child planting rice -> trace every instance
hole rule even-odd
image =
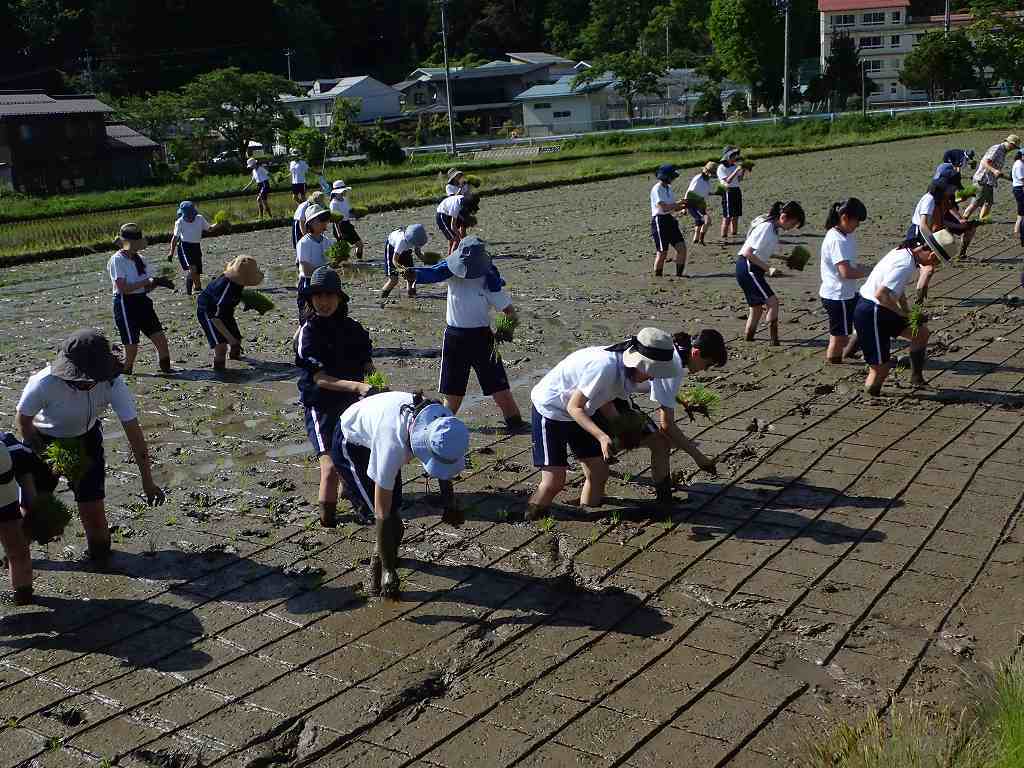
[[[324,234],[330,222],[330,211],[315,203],[311,203],[306,209],[303,215],[306,233],[299,241],[296,247],[296,264],[298,269],[297,296],[298,320],[302,323],[307,302],[303,297],[303,292],[316,268],[328,265],[326,254],[334,242]]]
[[[1024,247],[1024,152],[1017,151],[1011,170],[1012,189],[1016,204],[1016,218],[1014,226],[1014,233],[1019,239],[1021,246]]]
[[[452,168],[447,172],[447,181],[445,187],[445,196],[448,197],[456,195],[464,195],[469,194],[472,190],[471,186],[464,173],[460,170]]]
[[[299,156],[298,150],[293,149],[290,154],[292,158],[289,164],[289,170],[291,178],[291,191],[295,202],[300,203],[306,193],[306,176],[309,170],[309,166],[307,162]]]
[[[419,224],[413,224],[403,229],[396,229],[389,234],[385,247],[384,264],[387,279],[380,292],[380,300],[383,304],[388,298],[392,289],[398,284],[399,277],[404,275],[407,285],[407,294],[410,298],[416,296],[416,272],[410,270],[413,266],[413,252],[420,256],[420,250],[427,242],[428,236],[424,227]]]
[[[313,275],[302,296],[310,305],[295,341],[295,365],[300,368],[298,384],[308,437],[319,460],[320,468],[319,501],[321,526],[335,527],[340,478],[330,457],[332,440],[339,418],[345,410],[361,399],[377,393],[385,386],[376,386],[363,378],[374,374],[371,339],[362,325],[348,316],[349,297],[343,290],[339,274],[328,267],[319,267]],[[373,519],[371,514],[361,521],[368,524]],[[356,511],[366,511],[360,505]]]
[[[251,172],[251,179],[241,191],[246,190],[255,183],[257,190],[256,200],[258,212],[258,219],[261,220],[265,217],[269,219],[272,215],[269,204],[270,180],[270,173],[258,158],[248,158],[247,167]]]
[[[307,232],[306,228],[305,217],[306,212],[310,206],[315,204],[323,207],[325,202],[324,196],[321,191],[317,190],[308,195],[306,199],[300,202],[293,213],[292,228],[292,235],[293,249]]]
[[[436,212],[435,221],[438,229],[449,243],[448,256],[452,253],[465,235],[471,219],[475,225],[475,216],[479,207],[479,199],[473,194],[456,194],[444,198],[438,206]]]
[[[736,236],[738,228],[739,219],[742,215],[742,193],[740,185],[747,171],[740,165],[740,148],[728,146],[723,150],[722,158],[717,168],[717,178],[725,188],[722,197],[722,213],[721,236],[723,240],[728,236]]]
[[[769,267],[769,260],[775,252],[779,243],[778,234],[780,230],[789,230],[804,226],[806,215],[798,202],[791,201],[787,203],[775,202],[767,214],[756,218],[752,223],[746,239],[738,254],[736,265],[736,279],[745,295],[749,310],[744,336],[748,342],[753,340],[762,315],[766,307],[771,346],[779,345],[778,325],[779,321],[779,301],[765,277]]]
[[[907,239],[899,246],[885,255],[873,269],[860,289],[860,297],[854,313],[854,324],[863,348],[864,358],[870,369],[865,382],[865,391],[872,396],[878,396],[892,366],[890,347],[893,338],[902,337],[910,340],[911,383],[915,386],[925,386],[923,374],[929,331],[926,324],[920,324],[915,333],[909,328],[911,311],[905,292],[918,267],[936,266],[940,263],[940,253],[955,245],[956,237],[947,231],[942,229],[934,235],[935,246],[930,245],[922,238]]]
[[[978,222],[970,222],[961,217],[955,198],[956,191],[962,187],[959,174],[954,173],[931,182],[927,191],[918,202],[913,215],[912,222],[906,233],[905,240],[922,239],[944,258],[949,258],[951,254],[945,254],[933,238],[939,230],[947,230],[954,234],[963,236],[956,258],[963,258],[969,245],[973,238]],[[920,269],[917,285],[917,301],[922,301],[926,298],[929,284],[933,274],[933,268],[925,266]]]
[[[937,166],[933,175],[933,179],[938,179],[942,176],[951,171],[962,174],[966,168],[972,168],[976,166],[975,157],[975,151],[972,149],[952,149],[944,151],[942,162]]]
[[[1016,134],[1010,134],[1004,141],[990,147],[983,156],[972,178],[979,190],[978,194],[964,212],[964,218],[968,220],[980,205],[980,218],[985,219],[989,216],[994,200],[994,192],[999,178],[1006,178],[1003,169],[1007,153],[1020,148],[1022,143]]]
[[[826,234],[821,246],[820,257],[820,270],[821,280],[819,295],[829,323],[829,341],[826,351],[826,362],[832,364],[842,363],[844,357],[851,357],[859,347],[857,338],[853,333],[854,312],[857,302],[857,281],[867,277],[868,270],[858,264],[857,243],[854,233],[860,224],[867,219],[867,209],[861,200],[852,197],[831,205],[826,222]]]
[[[363,243],[352,222],[355,215],[352,207],[346,195],[353,187],[347,186],[343,180],[335,180],[332,185],[329,207],[332,217],[335,239],[355,247],[357,261],[363,258]]]
[[[0,478],[8,477],[7,482],[0,482],[0,540],[7,562],[15,605],[31,604],[33,593],[33,580],[30,541],[34,540],[43,543],[59,536],[70,519],[70,510],[52,495],[59,481],[42,459],[11,433],[0,433]]]
[[[70,486],[78,507],[91,558],[104,562],[110,554],[111,542],[104,504],[106,468],[101,419],[108,406],[112,406],[121,423],[140,473],[146,500],[151,505],[164,503],[164,492],[154,483],[145,437],[139,424],[133,398],[121,374],[123,364],[115,358],[105,337],[92,329],[84,329],[74,333],[64,341],[54,362],[29,378],[17,406],[16,420],[25,444],[38,452],[43,452],[55,440],[79,439],[85,456],[76,464],[85,466],[82,475]]]
[[[124,374],[131,374],[138,351],[139,339],[143,333],[150,339],[157,350],[160,370],[166,373],[171,371],[171,358],[164,330],[148,293],[158,287],[174,287],[168,278],[153,277],[148,274],[146,263],[139,254],[147,246],[141,228],[133,223],[123,224],[115,243],[119,248],[108,261],[107,270],[112,284],[113,296],[113,318],[125,350]]]
[[[384,392],[360,400],[347,408],[340,416],[332,438],[331,459],[344,483],[345,494],[355,509],[375,520],[376,542],[370,561],[366,583],[368,594],[398,597],[398,555],[404,532],[400,511],[402,500],[401,467],[415,458],[419,460],[428,475],[442,481],[451,481],[464,469],[469,441],[468,429],[447,408],[420,395],[401,392]]]
[[[645,383],[659,379],[677,380],[682,376],[682,367],[671,336],[657,328],[644,328],[634,337],[610,347],[588,347],[572,353],[550,370],[532,390],[533,462],[542,471],[539,486],[529,500],[525,515],[530,521],[547,517],[554,498],[565,487],[569,449],[583,468],[585,479],[579,500],[580,506],[594,508],[602,505],[609,472],[608,463],[615,451],[611,425],[630,404],[630,394]],[[672,498],[669,462],[670,439],[645,417],[641,431],[619,440],[622,447],[647,447],[651,453],[652,476],[659,504],[669,504]],[[676,390],[672,390],[669,407],[674,407]]]
[[[718,163],[709,160],[703,167],[699,173],[692,178],[687,188],[686,199],[687,208],[694,222],[693,243],[704,245],[706,232],[710,222],[710,215],[707,210],[707,200],[714,192],[711,181],[715,176]]]
[[[242,354],[241,342],[242,336],[234,315],[235,309],[243,299],[244,288],[259,285],[265,277],[252,256],[239,256],[227,264],[222,275],[212,281],[197,299],[197,319],[213,353],[213,367],[216,372],[226,371],[226,357],[230,347],[230,357],[234,360],[240,359]]]
[[[190,201],[182,201],[179,206],[167,259],[169,262],[176,255],[185,275],[186,294],[192,297],[193,291],[198,292],[202,290],[201,276],[203,272],[201,239],[204,232],[209,231],[214,227],[197,210],[195,204]]]
[[[651,235],[656,247],[656,254],[654,264],[654,276],[662,276],[664,264],[670,247],[674,250],[676,264],[675,268],[676,276],[683,276],[685,269],[687,256],[685,239],[680,230],[678,222],[674,214],[679,211],[686,211],[687,203],[676,201],[670,183],[680,175],[673,165],[662,165],[657,169],[655,174],[657,181],[650,191],[651,221]]]

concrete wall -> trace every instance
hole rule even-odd
[[[549,99],[523,102],[523,122],[526,135],[538,136],[583,131],[601,127],[600,123],[608,119],[608,95],[606,90],[593,93],[556,97]]]

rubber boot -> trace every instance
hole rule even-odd
[[[524,420],[521,415],[517,415],[505,417],[504,421],[505,425],[504,431],[509,435],[522,434],[530,431],[530,426]]]
[[[337,506],[336,502],[329,502],[323,501],[319,503],[320,511],[320,526],[327,528],[335,528],[337,525],[336,512],[337,514]]]
[[[168,358],[161,358],[159,361],[159,367],[162,372],[166,373],[170,373],[172,371],[171,360],[168,356]]]
[[[103,541],[93,542],[88,543],[88,551],[90,559],[100,566],[105,565],[109,560],[112,548],[110,538]]]
[[[676,261],[675,273],[677,277],[683,277],[686,265],[685,261],[682,262]]]
[[[397,541],[395,528],[396,518],[390,516],[383,519],[376,520],[376,527],[377,549],[380,557],[382,570],[381,587],[381,595],[385,597],[395,597],[398,592],[397,561],[397,552],[396,547]]]
[[[910,382],[914,387],[923,387],[927,385],[923,375],[926,349],[921,349],[914,351],[912,350],[909,354],[912,371]]]
[[[23,587],[19,587],[14,590],[14,604],[17,606],[21,606],[30,605],[33,601],[33,586],[25,586]]]
[[[443,510],[442,515],[442,521],[457,528],[461,526],[465,521],[464,514],[458,505],[455,495],[453,482],[449,480],[439,480],[440,498],[441,505]]]
[[[850,337],[850,338],[845,348],[842,353],[842,357],[845,359],[851,359],[860,354],[860,340],[858,336],[854,335]]]
[[[778,321],[773,321],[769,323],[770,342],[771,346],[780,346],[779,335]]]
[[[370,597],[379,597],[381,592],[382,564],[381,559],[378,553],[374,551],[370,558],[367,570],[365,586],[366,594]]]
[[[186,273],[185,282],[185,287],[187,295],[191,296],[193,292],[193,282],[192,278],[191,273]]]
[[[538,504],[528,503],[525,512],[525,520],[532,522],[542,519],[548,516],[549,512],[549,508]]]
[[[659,505],[666,505],[670,504],[674,501],[673,496],[673,485],[670,477],[666,477],[655,484],[656,494],[656,500]]]

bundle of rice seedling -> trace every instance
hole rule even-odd
[[[429,266],[436,265],[442,258],[440,253],[432,251],[428,251],[420,253],[420,259],[424,264]]]
[[[350,259],[351,253],[351,246],[346,240],[338,240],[331,245],[325,253],[325,256],[328,262],[332,267],[336,267]]]
[[[54,473],[65,478],[72,487],[77,486],[88,469],[91,462],[81,438],[58,438],[49,444],[43,452],[43,457],[50,465]]]
[[[961,202],[973,198],[977,195],[977,187],[973,184],[967,184],[962,190],[958,190],[955,194],[955,198],[957,202]]]
[[[463,218],[466,228],[473,228],[477,226],[477,217],[473,214],[466,214]]]
[[[518,318],[509,315],[505,313],[499,313],[495,319],[495,330],[494,337],[496,343],[507,343],[512,341],[514,337],[514,332],[519,323]]]
[[[704,197],[701,196],[695,192],[691,191],[686,193],[685,201],[690,208],[702,213],[706,212],[707,208],[707,203]]]
[[[225,209],[220,209],[215,214],[213,220],[214,225],[221,231],[229,231],[231,228],[231,214]]]
[[[341,214],[336,212],[331,212],[330,217],[331,221],[335,223],[339,223],[343,221],[345,217]]]
[[[480,188],[482,185],[482,181],[479,177],[475,175],[465,174],[464,177],[465,181],[471,186],[475,188]]]
[[[702,384],[698,383],[681,391],[677,396],[677,402],[684,406],[687,412],[699,412],[710,418],[719,410],[721,400],[719,395]]]
[[[921,327],[928,322],[929,318],[924,312],[923,305],[919,303],[915,303],[911,308],[908,318],[908,327],[912,336],[916,336]]]
[[[24,527],[26,535],[38,544],[43,545],[61,536],[72,517],[72,510],[55,496],[49,493],[43,493],[36,496],[24,521]]]
[[[742,160],[740,164],[741,169],[745,171],[752,171],[755,166],[755,162],[751,160]]]
[[[261,291],[250,289],[243,289],[240,303],[244,311],[255,310],[260,316],[273,309],[275,305],[273,301]]]
[[[712,196],[716,196],[723,197],[725,194],[726,186],[722,182],[717,181],[711,191]]]
[[[811,257],[811,253],[806,247],[797,245],[793,250],[791,254],[787,259],[786,263],[789,268],[794,269],[798,271],[802,271]]]
[[[354,219],[360,219],[366,217],[369,213],[368,208],[361,206],[353,206],[351,209],[351,214]]]
[[[387,377],[383,372],[375,371],[373,373],[369,374],[364,378],[364,382],[371,387],[382,390],[388,388],[389,384]]]

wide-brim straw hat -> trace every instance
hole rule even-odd
[[[304,220],[307,224],[317,218],[324,216],[330,217],[330,211],[319,204],[313,203],[306,208],[304,215]]]
[[[333,182],[331,190],[331,196],[344,194],[352,190],[352,187],[345,184],[344,180],[337,180]]]
[[[85,328],[75,332],[64,341],[58,354],[50,368],[51,374],[65,381],[85,383],[111,381],[123,372],[123,364],[112,352],[109,341],[102,333],[90,328]]]
[[[701,170],[705,173],[713,173],[717,170],[718,162],[714,161],[709,161],[704,164]]]
[[[675,349],[672,336],[663,330],[651,327],[645,327],[639,331],[633,339],[631,345],[622,353],[625,367],[634,368],[654,378],[668,378],[680,373],[674,359]]]
[[[246,164],[247,168],[255,168],[258,164],[257,158],[249,158]]]
[[[456,178],[460,176],[464,175],[463,171],[453,168],[448,170],[447,176],[447,180],[449,184]]]
[[[259,285],[264,280],[264,273],[260,270],[256,261],[253,257],[245,255],[237,257],[228,263],[225,268],[224,273],[229,279],[242,285],[248,287]]]
[[[1018,135],[1014,134],[1011,134],[1006,137],[1005,142],[1012,145],[1016,148],[1020,148],[1021,145],[1021,141]]]

